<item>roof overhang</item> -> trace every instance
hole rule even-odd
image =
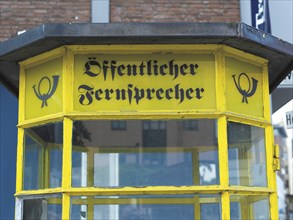
[[[14,94],[18,95],[19,85],[19,62],[34,56],[64,45],[86,45],[119,44],[223,44],[269,60],[269,81],[270,91],[271,93],[293,68],[293,45],[278,38],[247,25],[243,23],[120,23],[98,24],[46,24],[39,26],[11,39],[0,43],[0,81],[10,89]]]

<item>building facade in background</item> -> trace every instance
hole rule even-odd
[[[290,188],[289,165],[290,161],[289,159],[290,155],[289,148],[287,141],[288,136],[284,126],[280,125],[274,125],[274,138],[275,144],[278,144],[280,152],[280,165],[281,169],[277,173],[278,184],[279,204],[279,213],[280,219],[289,219],[289,216],[292,215],[293,211],[292,206],[290,199],[293,196],[290,196]]]
[[[9,0],[0,1],[0,41],[14,37],[19,32],[46,23],[74,23],[107,22],[240,22],[240,5],[239,0],[231,0],[227,1],[219,0],[202,0],[196,1],[184,0],[180,1],[166,0],[157,1],[149,0],[142,0],[138,1],[128,0],[123,1],[115,0],[79,0],[75,1],[63,0],[53,0],[47,1],[41,0],[37,1],[33,0],[25,0],[21,1]]]

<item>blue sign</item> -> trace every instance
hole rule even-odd
[[[269,4],[268,0],[251,0],[251,10],[252,22],[252,26],[253,26],[268,33],[271,33],[270,15],[269,12]]]

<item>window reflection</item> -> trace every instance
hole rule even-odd
[[[218,151],[216,135],[216,120],[197,120],[198,130],[184,130],[184,120],[127,120],[127,131],[112,130],[112,122],[107,120],[99,121],[74,121],[73,132],[72,185],[76,187],[97,186],[110,186],[114,187],[127,186],[183,185],[204,185],[219,184],[218,163]]]
[[[269,203],[268,196],[256,196],[234,195],[230,197],[230,219],[233,220],[248,219],[252,219],[265,220],[270,219],[269,208]]]
[[[125,130],[127,129],[127,125],[126,121],[120,120],[113,120],[115,121],[111,121],[111,126],[112,130]]]
[[[23,203],[24,204],[23,209],[23,219],[25,220],[42,219],[53,220],[57,220],[62,219],[62,213],[61,196],[51,196],[50,198],[34,199],[25,199]]]
[[[218,195],[165,195],[159,195],[155,196],[130,196],[94,197],[90,196],[86,197],[71,197],[71,206],[70,213],[71,219],[76,219],[117,220],[192,220],[197,219],[206,220],[215,219],[213,220],[221,219],[221,211],[220,199]]]
[[[266,169],[265,142],[264,128],[261,128],[237,123],[229,122],[228,125],[228,143],[229,147],[228,151],[229,159],[229,180],[231,185],[256,186],[267,186]]]
[[[50,188],[61,187],[62,169],[62,153],[63,131],[63,123],[54,123],[56,124],[51,124],[25,129],[24,144],[24,190],[30,190],[46,188]]]

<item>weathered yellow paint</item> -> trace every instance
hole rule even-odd
[[[224,220],[230,220],[230,200],[229,193],[227,192],[223,192],[221,195],[221,218]]]
[[[63,193],[62,196],[62,219],[70,219],[70,196],[65,193]]]
[[[270,211],[270,215],[271,219],[279,219],[278,210],[278,196],[276,190],[274,193],[270,194],[269,199]]]
[[[37,190],[24,190],[19,192],[15,194],[17,196],[32,195],[62,193],[67,193],[72,196],[79,196],[83,195],[87,196],[94,195],[131,195],[163,195],[165,194],[169,195],[192,194],[214,194],[221,193],[227,191],[231,194],[244,195],[268,195],[274,192],[274,189],[270,189],[266,187],[252,187],[236,186],[222,187],[218,185],[209,185],[207,186],[159,186],[137,187],[115,187],[111,188],[93,187],[77,187],[66,189],[60,187],[58,188],[43,189]]]

